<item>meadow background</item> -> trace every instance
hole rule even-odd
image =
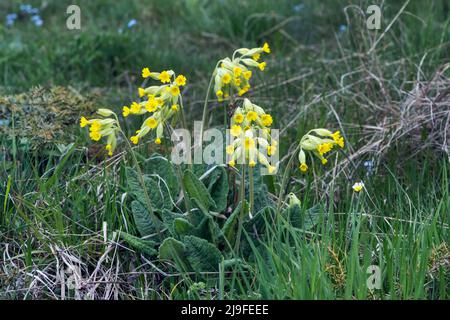
[[[0,299],[57,299],[61,298],[146,299],[449,299],[449,184],[450,28],[450,4],[447,0],[425,1],[360,1],[181,0],[123,1],[26,1],[40,11],[31,15],[20,10],[23,1],[1,1],[0,7]],[[346,139],[345,152],[330,160],[331,166],[316,168],[305,175],[294,169],[287,188],[300,198],[303,211],[318,207],[313,225],[300,229],[285,223],[268,226],[265,235],[252,245],[253,258],[246,266],[206,275],[181,273],[176,265],[150,257],[121,240],[111,240],[110,233],[119,229],[138,236],[126,194],[125,164],[132,160],[124,151],[109,160],[78,126],[78,118],[104,106],[117,110],[137,97],[141,69],[147,65],[153,70],[172,69],[187,76],[188,84],[182,93],[189,123],[201,119],[203,101],[212,69],[218,59],[231,55],[236,48],[260,46],[266,40],[271,46],[267,70],[258,75],[249,97],[271,113],[282,132],[280,155],[289,155],[290,146],[312,127],[338,128]],[[371,31],[365,27],[366,9],[371,4],[380,4],[383,13],[381,31]],[[81,6],[81,31],[71,31],[66,29],[66,7],[72,3]],[[382,287],[371,291],[366,284],[370,264],[381,267]],[[135,149],[143,160],[165,149],[146,142]],[[221,123],[222,115],[218,102],[211,98],[210,105],[210,127]],[[270,198],[276,200],[281,179],[281,175],[266,182]],[[362,179],[366,190],[356,195],[350,186]],[[130,134],[139,124],[129,121],[123,124]],[[63,275],[68,271],[75,286],[68,288]],[[6,17],[17,12],[17,18]],[[246,260],[244,253],[236,258]]]

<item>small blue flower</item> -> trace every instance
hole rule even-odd
[[[39,15],[33,15],[31,18],[31,20],[35,25],[39,27],[43,25],[43,21]]]
[[[365,168],[367,172],[367,175],[371,175],[373,172],[373,170],[374,164],[372,160],[367,160],[365,161],[364,161],[363,165]]]
[[[6,16],[6,25],[8,26],[12,26],[17,18],[18,18],[18,15],[15,13],[11,13]]]
[[[25,13],[30,14],[33,9],[33,7],[31,5],[27,4],[21,4],[20,6],[20,10]]]
[[[340,25],[339,27],[339,31],[340,33],[344,33],[347,29],[347,26],[345,25]]]
[[[128,28],[131,28],[137,24],[137,20],[135,19],[133,19],[129,21],[127,25]]]
[[[15,13],[11,13],[7,15],[6,18],[6,19],[10,20],[14,20],[17,19],[18,15]]]

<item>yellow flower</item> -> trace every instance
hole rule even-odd
[[[252,76],[252,71],[250,70],[246,71],[243,73],[244,78],[247,80],[249,80]]]
[[[89,124],[89,122],[85,117],[81,117],[80,122],[80,127],[82,127],[82,128]]]
[[[240,113],[238,113],[234,115],[234,119],[236,123],[242,123],[244,119],[244,116]]]
[[[145,94],[145,90],[142,88],[138,88],[138,91],[139,97],[143,97]]]
[[[341,137],[340,132],[341,131],[337,131],[331,134],[331,135],[334,141],[337,143],[340,137]]]
[[[261,117],[262,124],[267,127],[271,125],[273,121],[272,116],[269,114],[263,114]]]
[[[256,121],[258,117],[258,114],[254,111],[249,111],[246,116],[247,120],[251,122],[252,121]]]
[[[178,111],[178,105],[177,104],[173,104],[171,107],[172,110],[174,111]]]
[[[178,86],[172,86],[170,89],[171,94],[174,96],[178,96],[180,94],[180,90]]]
[[[237,137],[242,133],[242,129],[241,127],[237,125],[233,125],[231,128],[230,132],[232,136]]]
[[[105,148],[108,152],[108,155],[111,156],[112,156],[113,152],[112,151],[112,146],[111,144],[107,144],[105,147]]]
[[[322,158],[321,161],[323,165],[327,164],[328,160],[326,158]]]
[[[234,167],[235,165],[235,161],[234,160],[230,160],[228,163],[229,166]]]
[[[159,77],[159,80],[163,83],[169,83],[170,81],[170,74],[166,71],[164,71],[160,73],[158,79]]]
[[[235,77],[239,77],[241,75],[242,71],[243,70],[239,67],[235,67],[234,66],[233,71]]]
[[[131,113],[136,114],[138,114],[141,110],[141,105],[139,103],[135,102],[133,102],[130,108]]]
[[[90,131],[94,132],[96,131],[100,131],[101,127],[101,125],[100,121],[96,120],[92,122],[90,129]]]
[[[333,146],[333,144],[329,143],[323,143],[317,146],[317,151],[318,151],[320,155],[322,155],[332,150]]]
[[[158,103],[156,99],[152,98],[151,98],[146,102],[145,106],[146,110],[150,112],[154,112],[156,111],[159,104]]]
[[[269,156],[273,155],[276,151],[276,146],[274,145],[270,145],[272,146],[268,146],[267,149],[267,153]]]
[[[186,80],[187,80],[185,76],[181,75],[180,75],[176,77],[175,81],[178,86],[184,86],[186,84]]]
[[[130,108],[126,106],[123,107],[122,115],[125,117],[127,117],[130,113]]]
[[[223,96],[224,95],[222,90],[218,90],[216,93],[217,98],[218,96],[219,101],[221,101]]]
[[[268,169],[269,174],[272,174],[276,169],[276,167],[274,166],[269,166]]]
[[[160,138],[156,138],[154,142],[159,145],[161,144],[161,139]]]
[[[306,163],[302,163],[299,168],[301,170],[299,171],[306,172],[308,169],[308,167]]]
[[[266,62],[263,62],[258,64],[258,68],[262,71],[264,71],[264,70],[266,66]]]
[[[228,73],[227,73],[223,75],[222,78],[222,83],[227,84],[229,84],[231,82],[231,78],[232,79],[230,74]]]
[[[146,67],[142,69],[142,76],[143,78],[147,78],[149,77],[151,73],[149,68]]]
[[[158,121],[153,117],[146,119],[146,124],[150,129],[154,129],[158,125]]]
[[[252,138],[246,137],[244,143],[244,145],[245,149],[250,150],[248,149],[253,149],[255,146],[255,142]]]
[[[263,44],[262,50],[266,53],[270,53],[271,51],[269,46],[267,42]]]
[[[256,55],[255,53],[252,57],[254,61],[258,61],[260,59],[260,55],[258,52]]]
[[[339,147],[344,148],[344,138],[341,136],[340,131],[337,131],[332,134],[331,135],[334,141]]]
[[[102,136],[99,131],[91,131],[90,134],[90,138],[94,141],[98,141],[100,140]]]
[[[239,78],[234,78],[234,84],[239,87],[241,84],[241,79]]]
[[[364,187],[364,183],[362,182],[359,182],[355,183],[352,187],[355,192],[360,192]]]
[[[226,148],[226,153],[230,155],[232,155],[234,151],[234,149],[233,145],[228,145]]]
[[[130,141],[134,144],[138,144],[139,138],[138,136],[132,136],[130,139]]]
[[[250,168],[251,167],[255,167],[256,166],[256,162],[253,160],[252,159],[249,163]]]

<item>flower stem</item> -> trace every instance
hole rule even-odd
[[[155,227],[158,232],[160,231],[159,227],[159,223],[158,219],[154,213],[153,207],[143,178],[143,174],[133,149],[127,137],[120,127],[119,126],[119,130],[123,136],[131,153],[134,165],[138,174],[138,178],[144,193],[145,200],[149,214]]]
[[[293,151],[291,156],[285,169],[281,183],[280,190],[277,203],[277,211],[278,213],[281,208],[281,206],[284,195],[284,193],[287,183],[289,179],[291,167],[294,160],[300,148],[301,144],[299,144],[294,151]]]
[[[240,198],[241,212],[238,218],[238,227],[236,239],[235,244],[235,251],[237,254],[240,244],[240,240],[242,232],[242,221],[245,215],[245,164],[242,164],[241,169],[241,177],[240,194]]]
[[[253,214],[254,204],[254,183],[253,168],[251,167],[249,167],[249,195],[250,209],[250,213]]]
[[[204,103],[202,118],[199,137],[200,145],[202,145],[203,135],[204,127],[206,126],[206,122],[207,112],[208,102],[209,96],[214,78],[214,73],[220,61],[218,61],[214,69],[214,71],[211,75],[210,81],[208,87]]]

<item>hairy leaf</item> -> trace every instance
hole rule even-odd
[[[183,179],[183,183],[188,196],[193,200],[204,213],[208,213],[211,206],[215,207],[215,203],[204,184],[190,171],[186,169]]]

